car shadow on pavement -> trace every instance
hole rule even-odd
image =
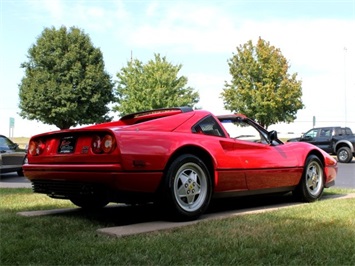
[[[42,215],[63,216],[69,216],[75,218],[85,219],[95,221],[104,227],[111,226],[120,226],[157,221],[175,222],[171,219],[156,205],[154,204],[129,205],[123,204],[110,204],[106,207],[95,211],[90,211],[79,208],[72,208],[42,211],[21,212],[20,215],[27,216],[38,216]],[[210,206],[204,215],[202,215],[200,219],[211,215],[216,216],[235,211],[240,211],[254,209],[264,209],[272,206],[296,204],[300,204],[300,202],[296,202],[290,193],[283,195],[277,195],[245,197],[218,199],[212,200]]]

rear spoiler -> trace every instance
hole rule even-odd
[[[174,107],[170,108],[164,108],[145,111],[138,112],[126,115],[126,116],[121,117],[120,121],[125,122],[125,124],[134,124],[145,121],[162,117],[165,117],[182,113],[192,112],[194,110],[190,107]]]

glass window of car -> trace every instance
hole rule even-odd
[[[225,135],[222,129],[218,123],[212,116],[208,116],[208,117],[202,120],[196,125],[192,128],[192,132],[202,134],[213,136],[225,137]]]
[[[0,149],[3,150],[9,150],[14,148],[14,143],[9,139],[3,136],[0,136]]]
[[[320,137],[329,137],[333,134],[331,134],[332,130],[332,128],[324,128],[322,129],[321,129],[320,133]]]
[[[352,135],[352,130],[351,132],[350,128],[345,128],[345,132],[347,132],[344,134],[348,135]]]
[[[319,129],[313,129],[309,131],[304,134],[304,138],[308,137],[309,138],[315,138],[317,136]]]
[[[256,129],[256,128],[249,124],[241,120],[222,120],[221,122],[224,127],[228,133],[230,137],[235,139],[252,142],[257,143],[261,143],[268,144],[268,141],[266,140],[266,136]]]

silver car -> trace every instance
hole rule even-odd
[[[5,136],[1,135],[0,136],[0,173],[17,172],[18,176],[23,176],[22,166],[25,162],[27,158],[25,149],[20,149],[18,144],[13,142]]]

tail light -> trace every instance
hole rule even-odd
[[[115,149],[116,145],[116,143],[115,138],[108,134],[107,134],[102,137],[98,135],[95,135],[92,139],[91,146],[93,153],[98,154],[104,153],[107,154],[111,152]]]
[[[32,156],[37,156],[41,154],[42,154],[45,149],[45,143],[41,140],[31,140],[28,146],[28,153]]]

